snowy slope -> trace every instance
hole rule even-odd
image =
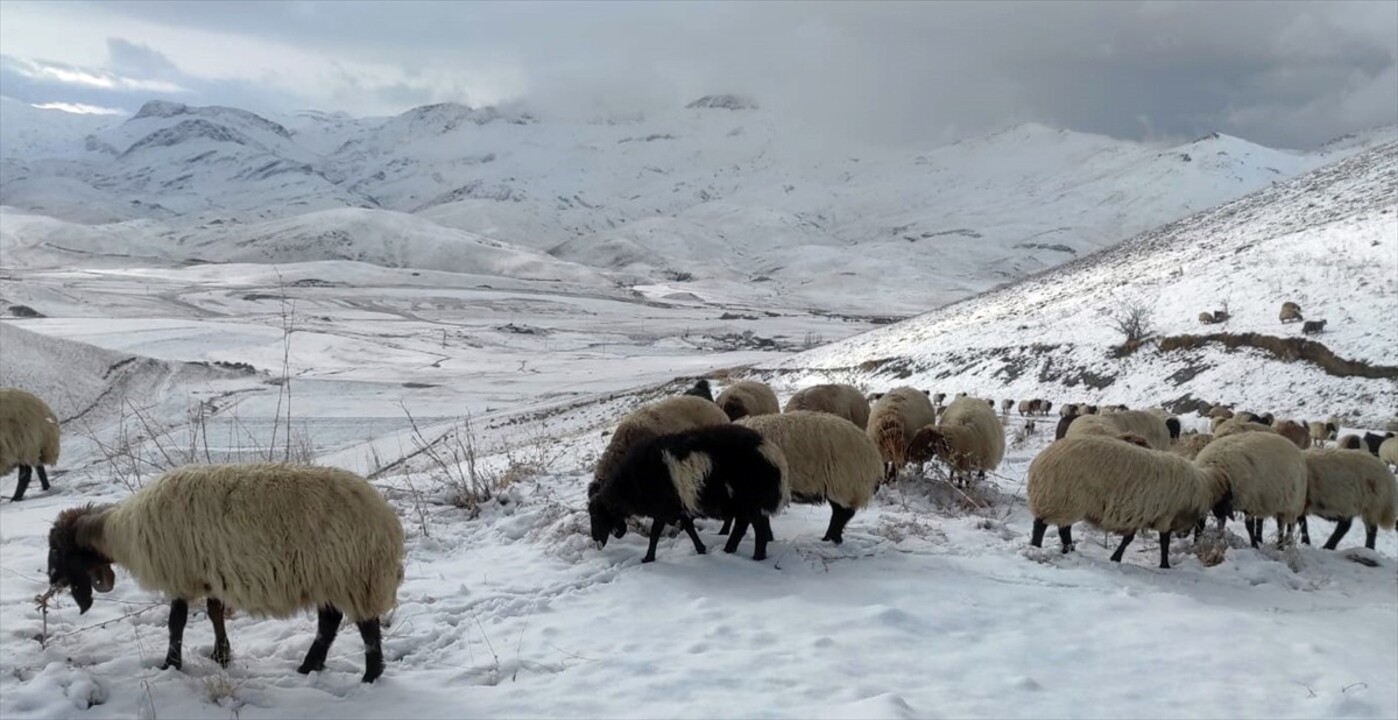
[[[1226,136],[1211,136],[1171,149],[1026,124],[939,148],[874,148],[813,143],[798,121],[780,120],[753,102],[722,99],[646,116],[581,122],[535,116],[522,108],[474,108],[453,104],[427,105],[390,118],[359,118],[308,111],[272,120],[236,108],[187,106],[155,100],[125,121],[72,140],[59,157],[49,157],[50,143],[16,143],[22,152],[0,164],[0,203],[78,223],[161,218],[195,245],[223,242],[227,234],[217,223],[288,218],[340,208],[379,208],[416,215],[437,225],[539,250],[643,284],[684,278],[696,296],[883,315],[922,311],[1053,266],[1358,150],[1383,131],[1307,154],[1273,150]],[[380,256],[372,241],[355,255]]]
[[[1121,403],[1140,407],[1172,402],[1183,409],[1189,399],[1242,404],[1282,415],[1320,416],[1335,413],[1374,427],[1398,413],[1398,302],[1398,143],[1390,143],[1140,236],[1107,251],[906,321],[771,364],[795,384],[833,371],[878,386],[898,382],[1000,398],[1046,397],[1058,401]],[[1325,332],[1312,338],[1337,358],[1370,367],[1327,369],[1321,359],[1286,361],[1268,349],[1246,348],[1231,353],[1222,342],[1181,343],[1180,336],[1253,333],[1293,341],[1301,336],[1299,325],[1278,322],[1279,305],[1286,299],[1300,303],[1307,318],[1328,320]],[[1122,357],[1113,357],[1123,340],[1109,317],[1135,302],[1147,305],[1157,339]],[[1233,318],[1223,325],[1200,325],[1197,314],[1220,309],[1226,302]],[[1280,341],[1258,340],[1284,355],[1310,351]]]

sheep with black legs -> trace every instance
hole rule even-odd
[[[0,477],[8,476],[11,471],[18,467],[18,481],[12,501],[21,501],[36,470],[40,481],[41,489],[47,491],[50,486],[45,466],[51,466],[58,461],[60,450],[60,429],[56,416],[42,400],[28,392],[15,388],[0,388]]]
[[[68,587],[83,614],[92,606],[93,591],[108,592],[114,585],[113,563],[126,569],[139,585],[172,598],[169,620],[169,646],[163,667],[181,668],[183,634],[190,602],[204,597],[215,634],[214,659],[225,666],[231,655],[223,623],[225,606],[252,614],[283,618],[314,607],[318,612],[317,636],[298,671],[303,674],[321,669],[344,616],[357,624],[365,644],[364,682],[373,682],[383,672],[380,617],[392,609],[403,577],[404,537],[398,515],[365,479],[345,470],[298,465],[262,463],[188,466],[165,473],[125,500],[112,505],[75,507],[61,512],[49,534],[49,581],[56,587]]]
[[[1057,525],[1064,554],[1073,548],[1071,525],[1085,520],[1105,530],[1122,534],[1123,540],[1110,559],[1120,563],[1125,549],[1141,529],[1154,529],[1160,533],[1162,568],[1169,568],[1169,545],[1172,533],[1187,533],[1212,509],[1217,516],[1229,511],[1226,489],[1191,462],[1172,453],[1152,450],[1118,438],[1090,436],[1062,439],[1051,444],[1033,459],[1027,474],[1027,495],[1033,522],[1031,545],[1040,548],[1048,524]]]
[[[702,378],[697,380],[693,386],[685,391],[682,395],[699,397],[712,402],[714,400],[708,380]]]
[[[729,386],[714,400],[731,421],[748,416],[779,413],[781,409],[777,397],[770,387],[761,382],[744,380]]]
[[[1306,513],[1338,523],[1324,549],[1333,550],[1349,530],[1355,517],[1362,518],[1366,529],[1365,548],[1375,549],[1376,536],[1379,529],[1398,529],[1398,488],[1393,475],[1381,460],[1369,454],[1334,448],[1314,448],[1303,452],[1308,486]],[[1302,541],[1309,545],[1308,527],[1302,518]]]
[[[684,395],[664,399],[643,406],[625,416],[618,425],[594,469],[594,479],[589,486],[589,495],[611,473],[615,470],[631,447],[645,440],[661,435],[674,433],[698,427],[727,424],[730,420],[717,404],[696,396]]]
[[[994,411],[969,398],[954,400],[936,425],[928,424],[919,429],[910,443],[908,454],[910,459],[921,462],[934,457],[939,458],[951,468],[953,480],[960,474],[969,485],[969,473],[978,472],[978,478],[983,479],[986,472],[996,470],[1004,455],[1005,448],[1004,429]]]
[[[1316,321],[1304,321],[1302,327],[1302,333],[1306,335],[1323,333],[1328,320],[1323,319]]]
[[[805,388],[794,394],[787,402],[784,412],[803,411],[811,411],[828,413],[846,419],[862,430],[867,427],[870,413],[870,404],[857,388],[842,384],[823,384]]]
[[[694,518],[733,518],[737,519],[724,549],[734,553],[750,524],[755,532],[754,560],[766,559],[766,545],[772,538],[769,518],[789,500],[787,461],[780,448],[753,429],[732,423],[697,428],[646,440],[631,448],[616,470],[590,494],[588,506],[592,538],[603,548],[609,536],[624,537],[627,519],[632,516],[652,517],[649,547],[642,563],[654,562],[658,541],[666,525],[678,523],[691,539],[698,554],[707,552],[694,527]]]
[[[851,424],[829,414],[805,411],[791,411],[778,415],[755,416],[736,421],[740,425],[751,428],[781,449],[787,463],[787,482],[792,502],[816,504],[827,502],[831,505],[831,519],[823,540],[839,545],[843,539],[842,531],[855,512],[866,506],[876,490],[881,477],[882,465],[879,452],[867,435]]]
[[[1304,514],[1307,494],[1306,466],[1301,450],[1290,441],[1272,432],[1245,432],[1217,438],[1197,454],[1194,462],[1218,483],[1227,488],[1231,496],[1232,509],[1242,514],[1252,547],[1258,547],[1262,541],[1262,528],[1265,517],[1274,517],[1278,525],[1278,545],[1284,544],[1290,537],[1295,525]]]
[[[1336,426],[1332,423],[1319,421],[1311,421],[1307,425],[1313,446],[1324,447],[1325,442],[1330,439],[1336,434],[1337,430]]]
[[[908,461],[908,446],[919,429],[936,422],[937,413],[927,396],[914,388],[903,386],[889,391],[872,406],[866,433],[878,448],[884,464],[884,479],[891,481]]]

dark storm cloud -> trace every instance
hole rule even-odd
[[[91,11],[156,25],[270,41],[346,65],[327,79],[330,89],[307,82],[300,104],[337,103],[322,109],[400,109],[425,102],[524,99],[550,112],[590,114],[674,107],[706,92],[746,92],[777,113],[802,116],[826,131],[877,140],[930,142],[981,132],[990,127],[1026,120],[1125,137],[1179,139],[1219,130],[1271,145],[1308,147],[1345,132],[1398,122],[1398,2],[1184,2],[692,3],[529,3],[129,2],[94,6]],[[130,36],[109,48],[112,70],[168,79],[172,66],[156,43]],[[356,62],[391,68],[393,77],[364,80]],[[203,96],[213,89],[181,76]]]

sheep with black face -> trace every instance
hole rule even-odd
[[[735,524],[724,551],[734,553],[750,524],[755,530],[754,560],[766,559],[766,546],[772,537],[769,518],[785,505],[789,497],[787,462],[779,447],[751,428],[730,424],[703,427],[647,439],[632,447],[615,470],[588,491],[591,537],[604,548],[609,536],[624,537],[629,516],[652,517],[648,551],[641,562],[654,562],[658,541],[667,524],[679,524],[691,539],[698,554],[707,552],[692,522],[696,518],[735,518]]]

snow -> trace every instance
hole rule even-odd
[[[965,496],[934,467],[906,471],[850,523],[842,547],[820,542],[829,509],[795,505],[776,518],[769,561],[722,553],[713,521],[700,528],[710,553],[696,556],[683,534],[664,539],[656,563],[640,565],[646,539],[637,531],[598,550],[586,535],[585,486],[616,419],[707,374],[717,389],[742,376],[770,379],[782,398],[812,382],[852,382],[869,391],[900,384],[985,395],[1152,405],[1186,396],[1314,417],[1337,413],[1353,428],[1378,428],[1398,409],[1398,380],[1337,377],[1252,350],[1141,350],[1117,360],[1103,312],[1135,298],[1150,300],[1160,334],[1252,331],[1291,338],[1300,331],[1275,319],[1284,298],[1331,322],[1317,339],[1344,359],[1394,366],[1398,305],[1398,145],[1347,141],[1347,160],[1301,175],[1327,158],[1270,151],[1224,135],[1165,150],[1030,125],[915,156],[835,155],[790,165],[763,110],[722,101],[663,117],[562,127],[521,113],[444,106],[389,120],[306,113],[275,120],[284,134],[232,110],[160,106],[108,139],[132,144],[195,116],[236,130],[259,147],[204,136],[143,166],[168,179],[194,170],[183,190],[137,193],[121,160],[20,159],[37,189],[0,213],[0,385],[30,388],[51,402],[66,431],[52,490],[0,505],[0,717],[877,717],[1398,717],[1398,534],[1383,531],[1371,552],[1354,529],[1337,550],[1248,548],[1233,523],[1219,564],[1186,538],[1172,544],[1172,570],[1157,570],[1158,539],[1144,532],[1117,565],[1101,532],[1079,526],[1077,553],[1029,547],[1024,473],[1052,434],[1009,417],[1006,462]],[[67,595],[54,598],[45,622],[32,600],[46,589],[46,531],[59,510],[81,503],[119,501],[162,468],[192,459],[237,461],[289,455],[365,473],[401,515],[408,540],[406,575],[383,642],[389,669],[375,686],[361,686],[362,644],[346,627],[321,674],[294,673],[313,636],[313,619],[229,618],[234,661],[226,671],[209,660],[213,636],[198,606],[186,630],[186,668],[162,672],[167,605],[117,569],[117,586],[81,616]],[[195,146],[253,163],[288,142],[319,158],[283,190],[181,165]],[[51,217],[28,204],[74,184],[186,213]],[[410,211],[475,174],[485,189],[512,176],[521,201],[472,198]],[[962,298],[1076,256],[1087,257],[903,322],[873,329],[892,313]],[[653,202],[700,176],[720,197]],[[461,502],[460,486],[473,471],[493,488],[479,504]],[[1193,318],[1227,300],[1233,319],[1202,329]],[[1153,230],[1157,224],[1250,190],[1258,193]],[[383,207],[344,204],[370,186]],[[268,198],[312,198],[292,213]],[[906,247],[938,246],[909,262]],[[1148,229],[1111,251],[1087,254]],[[14,317],[21,304],[43,317]]]

